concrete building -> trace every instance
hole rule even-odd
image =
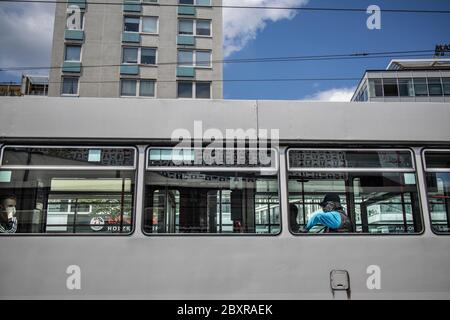
[[[432,59],[421,59],[393,60],[388,66],[386,70],[368,70],[360,82],[352,98],[352,101],[360,102],[364,101],[389,102],[394,102],[398,101],[407,102],[450,102],[450,59],[446,58],[436,58]]]
[[[50,71],[49,96],[110,97],[185,98],[223,99],[222,63],[214,63],[223,59],[222,46],[222,7],[222,0],[143,0],[137,1],[109,0],[110,4],[94,4],[105,1],[68,0],[68,4],[58,3],[56,7],[52,54],[52,66],[57,66]],[[79,16],[77,9],[74,5],[80,8]]]

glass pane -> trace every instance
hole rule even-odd
[[[193,20],[179,20],[179,34],[182,35],[193,35]]]
[[[143,25],[142,29],[143,32],[152,33],[156,33],[158,32],[157,28],[158,22],[158,18],[156,17],[143,17]]]
[[[148,48],[142,48],[141,51],[141,64],[145,64],[154,65],[156,64],[156,49]]]
[[[447,96],[449,96],[450,94],[450,78],[444,78],[442,79],[443,83],[444,95]]]
[[[140,20],[139,18],[125,17],[124,20],[124,31],[133,32],[139,32],[139,26]]]
[[[81,47],[82,46],[76,45],[66,45],[66,51],[65,60],[68,61],[80,61]]]
[[[67,77],[63,78],[63,84],[62,93],[65,94],[78,94],[78,78],[65,78]]]
[[[412,169],[413,167],[411,152],[407,151],[369,151],[359,150],[351,151],[313,150],[299,150],[291,149],[289,152],[289,164],[291,169],[296,168],[375,168],[401,168]]]
[[[136,80],[122,80],[121,83],[121,95],[124,96],[136,96]]]
[[[433,230],[440,232],[450,233],[450,172],[443,173],[426,173],[427,181],[428,202],[431,216]]]
[[[290,173],[288,185],[290,208],[290,227],[293,233],[328,233],[333,232],[356,233],[386,233],[393,234],[422,232],[422,225],[418,190],[414,173],[382,173],[328,172],[324,173],[314,172]]]
[[[399,90],[400,96],[405,97],[413,97],[414,95],[414,89],[412,79],[398,79],[399,86]]]
[[[181,66],[193,66],[193,51],[178,50],[178,64]]]
[[[194,4],[194,0],[179,0],[179,4],[186,4],[190,5],[188,4],[192,5]]]
[[[249,233],[254,234],[277,234],[280,230],[280,225],[278,191],[278,181],[276,176],[261,176],[252,173],[190,172],[146,172],[145,183],[145,209],[144,228],[147,233],[158,234],[176,233],[235,234]]]
[[[443,94],[443,92],[440,78],[428,78],[428,82],[429,94],[431,96],[442,96]]]
[[[199,99],[210,99],[211,97],[211,84],[209,83],[197,82],[196,85],[196,98]]]
[[[450,151],[440,152],[434,152],[426,151],[425,154],[426,168],[429,169],[449,169],[450,167]]]
[[[64,147],[60,148],[30,147],[7,147],[3,147],[2,165],[17,166],[115,166],[134,166],[134,149],[130,148],[72,148]]]
[[[414,85],[415,95],[418,96],[428,96],[428,92],[426,78],[414,78]]]
[[[178,82],[178,98],[192,98],[193,96],[193,92],[192,88],[193,84],[192,82]]]
[[[138,59],[138,48],[123,48],[123,63],[137,63]]]
[[[196,35],[206,36],[210,36],[211,34],[211,21],[209,20],[197,20],[196,25]]]
[[[13,170],[10,181],[0,183],[0,202],[16,209],[8,212],[8,219],[0,221],[0,233],[14,233],[18,234],[35,233],[87,233],[91,234],[120,233],[131,233],[134,192],[134,171],[113,171],[105,170],[101,171],[61,170]]]
[[[384,96],[389,97],[398,96],[398,92],[397,79],[383,79],[383,82]]]
[[[196,51],[196,66],[201,67],[211,67],[211,52],[207,51]]]
[[[382,97],[383,95],[383,89],[382,80],[380,79],[370,79],[369,82],[369,89],[370,97]]]
[[[155,96],[155,81],[145,80],[141,80],[140,83],[140,96],[153,97]]]
[[[206,6],[210,6],[211,4],[211,0],[196,0],[196,4],[199,5]]]

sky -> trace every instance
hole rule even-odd
[[[224,9],[224,51],[225,59],[238,59],[359,53],[372,52],[422,50],[433,50],[436,44],[450,43],[450,14],[399,13],[381,13],[381,30],[368,30],[366,22],[370,15],[364,12],[344,12],[243,9]],[[350,100],[358,80],[334,81],[248,82],[225,81],[241,79],[332,78],[361,78],[367,69],[385,69],[392,57],[372,59],[363,59],[261,63],[229,63],[224,65],[224,99],[260,99],[346,101]],[[50,65],[51,48],[54,14],[54,6],[49,4],[0,3],[0,67],[29,66],[43,66]],[[376,4],[382,9],[407,9],[450,10],[450,1],[438,0],[338,0],[224,0],[225,5],[262,6],[365,8]],[[0,71],[0,81],[18,81],[20,74]],[[420,57],[431,57],[431,53]]]

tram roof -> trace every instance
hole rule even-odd
[[[203,132],[214,127],[225,134],[226,129],[279,129],[280,141],[320,142],[417,142],[450,143],[450,103],[434,103],[372,102],[368,103],[344,102],[271,101],[257,100],[178,100],[144,99],[93,98],[3,97],[0,100],[0,138],[2,142],[17,140],[26,141],[39,140],[98,141],[103,140],[144,141],[168,141],[175,129],[186,129],[194,136],[194,121],[202,121]]]

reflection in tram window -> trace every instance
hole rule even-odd
[[[193,233],[226,234],[248,233],[253,234],[276,234],[280,232],[280,217],[277,176],[261,176],[255,173],[193,172],[146,172],[145,203],[145,232],[151,234],[174,234]]]
[[[408,151],[404,152],[378,152],[334,151],[294,150],[290,155],[289,192],[289,203],[297,207],[297,217],[291,217],[291,231],[295,233],[305,232],[304,227],[313,213],[323,211],[319,204],[326,194],[332,193],[340,196],[342,206],[349,218],[352,226],[350,232],[357,233],[377,233],[388,234],[417,233],[422,231],[422,224],[418,191],[411,155]],[[309,233],[318,233],[338,231],[329,229],[324,226],[320,225],[311,229]],[[302,167],[303,163],[308,163],[307,167]]]
[[[431,216],[432,226],[434,231],[444,233],[450,233],[450,151],[443,152],[435,151],[425,151],[426,177],[429,208]]]
[[[75,234],[86,233],[91,234],[130,233],[132,229],[132,220],[135,176],[134,165],[134,152],[132,148],[123,149],[105,148],[46,148],[4,147],[3,152],[3,157],[0,169],[0,198],[5,195],[14,195],[16,199],[17,234],[39,233],[46,234]],[[102,166],[101,170],[95,167]]]
[[[0,182],[0,194],[14,194],[17,199],[17,212],[18,228],[16,233],[131,233],[131,222],[133,207],[134,173],[129,171],[98,171],[94,171],[12,170],[10,182]]]

